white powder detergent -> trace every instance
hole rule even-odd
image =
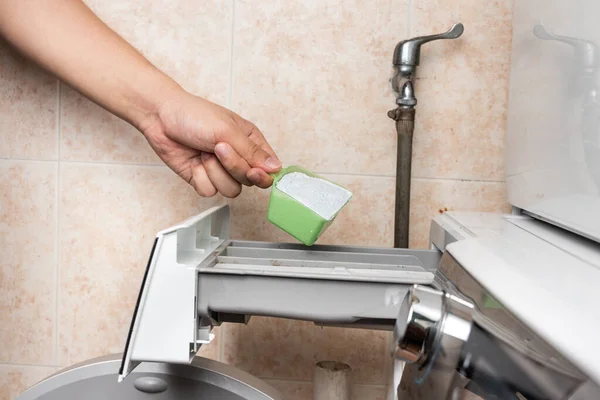
[[[290,172],[282,177],[276,185],[279,190],[293,198],[319,215],[327,220],[331,220],[335,215],[348,201],[353,196],[351,192],[341,187],[323,179],[312,177],[300,172]]]

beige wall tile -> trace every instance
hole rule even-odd
[[[512,34],[512,0],[489,1],[485,0],[463,0],[451,2],[438,0],[414,0],[412,4],[412,35],[418,35],[444,32],[456,22],[462,22],[465,26],[465,33],[459,39],[435,42],[424,45],[416,85],[416,94],[419,101],[415,127],[413,177],[485,180],[504,180],[503,163],[504,139],[510,65],[510,54]]]
[[[337,328],[325,327],[319,332],[320,344],[317,355],[317,361],[326,360],[334,360],[344,362],[352,367],[352,383],[386,384],[386,364],[391,357],[387,340],[388,332],[359,329]]]
[[[290,400],[313,400],[313,387],[312,382],[300,381],[269,380],[267,378],[266,383],[267,383],[279,391],[283,399]]]
[[[189,186],[165,167],[114,166],[64,163],[61,167],[60,208],[59,224],[60,228],[59,361],[62,366],[103,354],[123,351],[123,347],[142,277],[154,236],[158,231],[189,217],[215,203],[216,199],[204,200],[198,197]]]
[[[284,164],[299,164],[319,172],[342,173],[395,174],[395,135],[394,122],[387,117],[387,111],[395,106],[395,98],[390,89],[391,65],[394,45],[406,35],[407,0],[348,1],[341,4],[337,0],[298,2],[279,0],[267,2],[245,0],[236,2],[234,39],[233,106],[236,111],[256,124],[271,142]]]
[[[56,372],[56,368],[50,367],[14,366],[16,365],[0,365],[0,400],[12,400],[30,387]]]
[[[324,244],[364,245],[388,247],[393,246],[393,221],[395,186],[395,179],[384,177],[372,177],[341,175],[323,175],[353,192],[353,197],[346,207],[342,210],[334,222],[324,233],[317,243]],[[298,242],[269,222],[266,217],[270,191],[251,188],[244,190],[240,198],[230,201],[232,212],[232,237],[237,239],[288,242]]]
[[[256,187],[250,188],[243,188],[242,194],[238,198],[228,201],[231,209],[231,237],[240,240],[251,240],[281,242],[291,242],[296,240],[272,224],[267,219],[267,211],[270,193],[270,190],[263,190]]]
[[[507,202],[504,182],[477,182],[446,180],[435,180],[413,179],[411,190],[411,207],[409,241],[411,248],[429,248],[429,232],[431,221],[437,214],[446,211],[470,211],[493,212],[510,212]]]
[[[352,391],[352,400],[385,400],[387,395],[387,390],[386,386],[374,385],[354,385]]]
[[[214,0],[197,1],[193,0],[149,0],[142,2],[134,0],[85,0],[86,4],[108,25],[127,40],[155,65],[177,81],[189,91],[204,96],[213,101],[224,103],[227,99],[229,74],[232,8],[230,1]]]
[[[87,4],[96,12],[98,16],[144,54],[149,60],[176,80],[187,90],[221,104],[227,103],[229,92],[229,73],[231,30],[231,1],[212,0],[199,2],[190,0],[111,1],[87,0]],[[141,134],[128,124],[110,114],[73,91],[65,88],[62,94],[61,119],[61,158],[69,160],[84,160],[111,161],[131,163],[160,163]]]
[[[36,364],[53,364],[53,354],[55,313],[54,296],[56,265],[56,238],[55,240],[57,162],[17,161],[0,161],[0,249],[0,339],[0,362]]]
[[[61,159],[66,160],[115,162],[128,163],[162,164],[161,160],[154,152],[143,135],[134,127],[90,101],[66,85],[61,84]]]
[[[308,380],[312,379],[312,371],[319,345],[318,334],[319,329],[311,322],[261,317],[252,317],[248,325],[234,324],[224,324],[224,361],[261,378]]]
[[[385,367],[387,355],[387,337],[385,332],[358,329],[324,328],[317,327],[311,322],[261,317],[253,317],[248,325],[228,324],[224,326],[224,361],[262,378],[305,380],[311,380],[315,362],[332,358],[349,364],[353,368],[352,378],[354,383],[385,384]]]
[[[222,338],[222,327],[216,327],[211,331],[215,336],[213,340],[212,340],[210,344],[204,344],[197,353],[197,356],[211,359],[220,361],[220,349]]]
[[[56,119],[58,104],[56,79],[47,74],[20,56],[4,42],[0,38],[0,88],[2,95],[0,99],[0,157],[44,159],[57,159],[57,136]]]
[[[352,191],[353,197],[346,207],[342,210],[334,222],[320,238],[320,242],[326,244],[339,244],[369,246],[393,247],[393,237],[395,193],[395,179],[384,177],[342,176],[325,176],[328,178]]]

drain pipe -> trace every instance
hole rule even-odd
[[[457,23],[450,30],[442,34],[417,37],[400,42],[395,47],[393,58],[395,74],[392,80],[392,87],[398,95],[396,100],[397,108],[388,112],[388,116],[395,121],[398,138],[397,147],[396,184],[394,240],[394,247],[401,248],[408,248],[409,237],[410,195],[412,155],[412,144],[414,128],[416,99],[414,92],[414,86],[413,79],[420,60],[420,48],[422,44],[435,40],[446,39],[455,39],[461,36],[464,31],[464,25]]]
[[[313,381],[313,400],[350,400],[351,396],[350,374],[352,370],[348,364],[335,361],[320,361],[315,366]]]

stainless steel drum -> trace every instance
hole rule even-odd
[[[176,365],[161,363],[142,363],[122,382],[118,382],[119,369],[121,364],[121,353],[89,360],[61,371],[34,386],[21,395],[15,400],[68,400],[75,399],[98,400],[144,400],[209,399],[232,400],[278,400],[283,398],[277,391],[259,379],[231,366],[204,358],[196,357],[190,365]]]

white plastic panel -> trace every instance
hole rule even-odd
[[[196,299],[198,283],[198,266],[214,250],[229,239],[229,227],[230,217],[228,205],[212,208],[171,228],[161,231],[157,235],[144,278],[131,324],[118,380],[123,380],[140,362],[147,361],[181,364],[190,363],[202,344],[210,342],[214,336],[210,332],[211,326],[201,326],[196,310],[197,304]]]
[[[431,284],[439,262],[440,252],[427,250],[387,249],[316,245],[309,247],[292,244],[234,241],[229,238],[230,213],[228,205],[212,208],[177,225],[158,233],[149,260],[130,327],[119,375],[121,381],[142,362],[162,362],[172,364],[189,364],[202,344],[208,343],[215,337],[210,332],[213,325],[225,321],[243,322],[246,317],[258,315],[309,320],[320,323],[375,327],[386,329],[393,326],[402,299],[413,284]]]
[[[600,242],[600,63],[600,25],[597,20],[600,13],[600,0],[519,0],[514,3],[514,27],[506,150],[506,173],[508,194],[510,203],[550,222]],[[556,40],[555,35],[566,36],[572,38]]]

